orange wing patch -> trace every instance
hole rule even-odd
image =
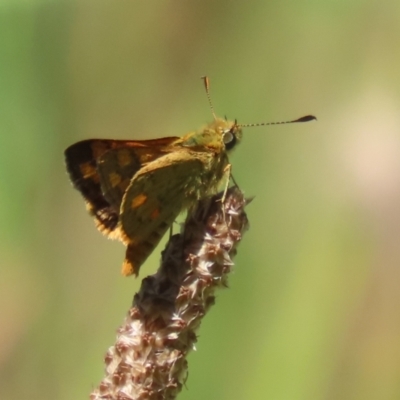
[[[79,168],[83,179],[93,178],[92,179],[97,182],[99,181],[97,174],[96,168],[89,162],[85,162],[81,164],[80,163]]]
[[[131,207],[134,209],[139,207],[143,205],[147,200],[148,197],[147,196],[143,194],[139,194],[139,195],[133,198],[131,203]]]
[[[120,174],[119,174],[115,172],[111,172],[110,174],[109,172],[109,181],[112,187],[114,188],[120,184],[122,179]]]

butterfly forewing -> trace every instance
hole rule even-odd
[[[168,152],[172,143],[176,141],[178,137],[168,137],[162,139],[142,141],[107,140],[95,139],[78,142],[66,149],[65,154],[67,168],[70,178],[76,189],[80,191],[86,201],[88,210],[95,218],[98,229],[102,232],[112,237],[119,237],[117,228],[122,197],[121,192],[124,186],[143,165],[154,160]],[[123,182],[116,188],[115,182],[119,179],[119,174]]]

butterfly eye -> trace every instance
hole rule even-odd
[[[233,132],[231,130],[226,132],[225,132],[223,137],[223,141],[225,145],[226,150],[230,150],[231,149],[235,146],[236,142],[236,138],[237,139]]]

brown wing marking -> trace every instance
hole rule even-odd
[[[196,191],[199,177],[203,171],[203,163],[186,150],[173,152],[142,168],[133,178],[123,198],[120,217],[120,226],[122,239],[128,246],[122,271],[123,275],[138,274],[140,267],[157,245],[170,226],[182,210],[196,200]]]

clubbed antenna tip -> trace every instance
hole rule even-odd
[[[256,127],[261,126],[272,125],[287,124],[294,123],[307,122],[318,119],[315,116],[311,115],[307,115],[297,119],[288,121],[271,122],[267,122],[251,124],[238,124],[239,127]]]
[[[301,122],[308,122],[313,120],[317,120],[318,119],[314,116],[312,115],[309,115],[305,116],[293,121],[289,121],[292,123]]]

